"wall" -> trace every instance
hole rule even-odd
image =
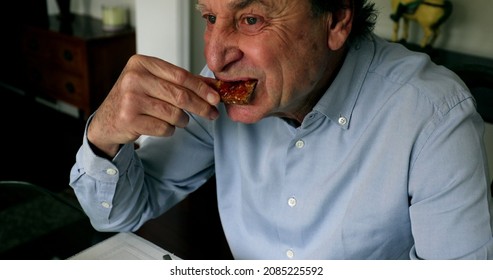
[[[73,13],[91,15],[96,18],[102,18],[102,5],[115,6],[124,6],[129,8],[130,22],[132,26],[135,26],[135,0],[71,0],[71,9]],[[48,14],[54,14],[58,13],[58,8],[55,0],[46,0],[48,7]]]
[[[137,53],[155,56],[186,69],[190,70],[190,17],[189,8],[191,1],[175,0],[136,0],[135,5],[136,13]]]
[[[201,17],[200,12],[199,13],[194,5],[190,5],[191,21],[192,28],[191,32],[191,68],[193,73],[200,73],[205,64],[206,64],[204,54],[204,46],[203,33],[205,29],[205,20]],[[191,0],[191,2],[196,2],[196,0]]]
[[[435,45],[436,47],[480,56],[484,57],[493,58],[493,34],[490,29],[493,25],[493,20],[491,16],[493,13],[493,2],[489,0],[451,0],[453,7],[453,11],[451,16],[448,21],[444,23]],[[393,30],[393,21],[390,20],[391,8],[391,0],[373,0],[380,13],[375,33],[385,38],[390,38]],[[411,36],[410,41],[417,42],[421,39],[422,33],[420,27],[413,23],[410,29]]]

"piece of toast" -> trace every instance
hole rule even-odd
[[[219,94],[223,103],[228,104],[233,104],[244,105],[249,104],[253,92],[256,86],[257,82],[256,80],[238,81],[223,81],[219,80],[215,82],[215,87]]]

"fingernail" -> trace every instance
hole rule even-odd
[[[216,105],[219,101],[219,98],[217,94],[215,93],[208,93],[207,97],[207,101],[212,105]]]

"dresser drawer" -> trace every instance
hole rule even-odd
[[[23,49],[25,54],[32,59],[37,59],[40,63],[44,63],[48,65],[55,65],[61,69],[77,74],[82,74],[86,69],[86,52],[84,42],[80,41],[75,38],[68,38],[59,35],[37,30],[33,30],[28,32],[23,41]]]
[[[87,95],[88,89],[84,80],[80,76],[73,75],[66,73],[59,72],[50,76],[47,80],[47,84],[48,88],[52,91],[54,98],[59,99],[76,106],[88,106],[88,99]]]
[[[81,76],[73,74],[69,72],[60,71],[52,67],[42,68],[32,64],[28,69],[27,73],[30,86],[35,91],[40,91],[39,94],[45,95],[55,99],[58,99],[76,106],[88,106],[88,86],[85,80]]]
[[[75,40],[58,39],[52,41],[47,44],[50,50],[50,55],[51,63],[58,66],[62,70],[63,70],[78,74],[85,74],[86,68],[87,68],[85,48],[81,43],[79,43]]]
[[[122,31],[108,32],[102,29],[102,21],[88,16],[75,14],[73,20],[69,26],[62,27],[59,19],[56,15],[50,16],[48,26],[26,26],[22,31],[23,68],[28,81],[24,87],[27,94],[46,98],[53,102],[62,101],[78,107],[81,118],[87,118],[100,104],[116,81],[130,56],[135,54],[135,31],[130,28]]]

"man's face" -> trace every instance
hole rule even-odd
[[[227,105],[228,114],[233,120],[251,124],[267,116],[278,116],[295,118],[304,110],[313,93],[318,94],[328,86],[327,68],[330,68],[332,54],[328,47],[328,29],[326,17],[314,18],[311,13],[311,6],[309,0],[198,0],[198,7],[207,24],[204,37],[205,41],[205,54],[207,63],[218,79],[231,81],[236,80],[254,79],[259,81],[250,105]]]

